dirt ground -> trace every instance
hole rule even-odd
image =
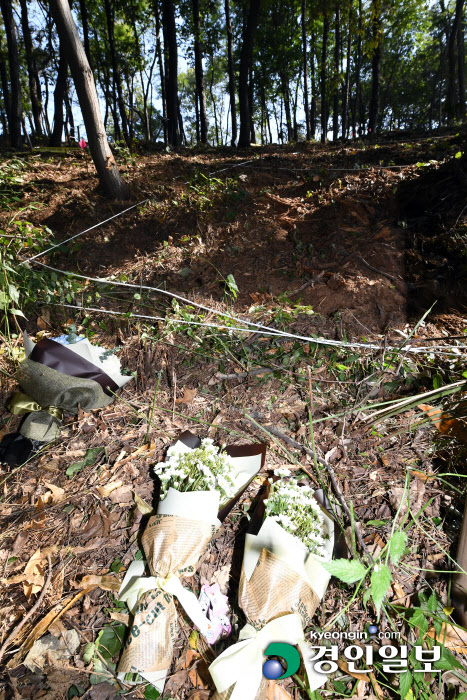
[[[158,697],[143,687],[124,687],[115,680],[118,644],[95,685],[95,667],[82,654],[103,628],[128,622],[128,615],[114,597],[127,566],[135,559],[148,515],[141,502],[154,506],[153,463],[162,459],[168,446],[185,429],[220,443],[267,442],[266,474],[282,464],[302,475],[305,482],[332,490],[328,471],[315,468],[313,457],[279,436],[310,446],[308,368],[312,377],[316,453],[333,467],[341,493],[352,508],[366,545],[374,556],[384,547],[400,505],[407,467],[415,469],[409,501],[414,512],[424,512],[424,527],[410,532],[410,550],[395,575],[389,598],[409,608],[420,592],[431,590],[447,606],[449,562],[443,551],[454,556],[463,508],[462,478],[437,479],[437,473],[461,473],[465,458],[462,443],[438,437],[433,425],[414,407],[376,427],[367,422],[371,402],[395,400],[435,388],[438,375],[445,383],[463,378],[467,321],[464,202],[461,196],[421,204],[419,191],[404,188],[424,175],[430,160],[433,171],[460,149],[458,134],[414,140],[324,147],[314,144],[247,149],[205,149],[128,155],[120,166],[133,191],[130,203],[109,203],[101,197],[91,163],[75,152],[62,156],[29,156],[18,218],[51,228],[55,240],[63,240],[144,199],[148,202],[73,241],[67,248],[40,259],[56,269],[81,273],[87,279],[73,305],[187,321],[195,319],[196,309],[171,306],[171,299],[143,287],[165,289],[209,308],[310,338],[309,342],[249,334],[241,339],[227,332],[119,317],[38,302],[23,323],[32,337],[56,336],[71,322],[98,344],[120,348],[121,364],[136,375],[107,409],[67,417],[59,440],[22,468],[1,470],[0,633],[2,644],[36,602],[51,567],[52,576],[42,603],[7,647],[0,698],[71,698]],[[229,596],[235,641],[244,621],[236,600],[245,534],[261,481],[257,479],[238,503],[190,583],[194,589],[216,581]],[[213,694],[206,665],[228,645],[193,643],[189,622],[180,613],[176,652],[164,697],[205,700]],[[317,629],[333,620],[350,631],[374,620],[374,611],[334,578],[314,619]],[[319,697],[400,697],[397,685],[355,678],[341,667],[336,687],[330,679]],[[385,363],[386,347],[398,343],[436,301],[433,310],[415,334],[416,343],[458,344],[457,362],[437,351]],[[74,629],[79,645],[59,659],[45,655],[34,672],[23,664],[28,642],[49,633],[60,641]],[[1,378],[1,436],[16,429],[20,419],[11,416],[4,406],[16,388],[14,360],[3,350],[5,374]],[[293,679],[270,684],[268,698],[308,698]],[[316,346],[312,338],[380,344],[378,352]],[[447,683],[466,691],[467,682],[438,679],[425,679],[436,697],[443,698]],[[111,276],[141,289],[109,288],[88,279]],[[103,448],[71,478],[65,472],[96,448]],[[408,635],[403,620],[381,617],[381,629],[397,628]],[[12,225],[11,212],[0,214],[0,224],[7,233]],[[217,315],[208,312],[204,320],[215,324]]]

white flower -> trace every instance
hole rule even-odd
[[[274,470],[274,474],[279,477],[289,477],[293,474],[292,473],[288,468],[284,467],[280,467]]]

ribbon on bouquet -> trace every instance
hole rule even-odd
[[[270,643],[278,641],[299,646],[307,673],[310,686],[319,687],[326,679],[326,675],[316,673],[312,666],[309,649],[305,641],[300,615],[296,613],[291,613],[275,619],[266,624],[261,630],[256,630],[252,625],[248,624],[240,631],[239,642],[228,648],[208,667],[218,692],[223,693],[233,686],[233,691],[229,696],[229,700],[254,700],[258,691],[263,676],[262,669],[265,660],[264,653]]]
[[[118,594],[119,600],[127,604],[131,614],[135,615],[142,597],[149,592],[159,590],[168,594],[172,597],[176,597],[188,616],[200,630],[203,635],[209,636],[212,624],[206,617],[196,596],[189,590],[183,587],[178,576],[172,573],[165,577],[144,576],[145,568],[145,563],[140,560],[131,563]]]
[[[17,391],[7,405],[7,409],[14,415],[23,415],[27,413],[44,411],[60,421],[63,417],[63,410],[55,406],[42,406],[28,395]]]

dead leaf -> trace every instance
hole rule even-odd
[[[91,587],[94,588],[98,587],[104,590],[118,592],[121,586],[122,581],[115,577],[110,575],[88,575],[83,577],[81,581],[80,586],[87,589]]]
[[[32,646],[36,640],[43,636],[49,629],[52,624],[60,619],[69,609],[73,607],[82,596],[90,592],[93,588],[89,588],[81,591],[67,601],[63,601],[59,603],[43,618],[34,626],[22,644],[20,649],[8,663],[7,666],[8,669],[15,668],[20,664],[22,659]]]
[[[467,443],[467,426],[466,421],[455,418],[444,412],[439,408],[424,404],[420,404],[418,408],[425,412],[440,432],[445,435],[455,438],[462,442]]]
[[[467,630],[459,627],[455,627],[450,624],[443,623],[439,634],[437,636],[434,627],[432,627],[428,630],[427,634],[430,638],[434,639],[445,646],[446,648],[461,654],[467,655]]]
[[[392,586],[396,600],[391,601],[393,602],[393,603],[397,601],[399,603],[403,605],[406,605],[406,595],[400,584],[396,581],[392,582]]]
[[[133,502],[133,495],[132,490],[130,485],[124,485],[114,490],[113,490],[109,497],[112,503],[125,505]]]
[[[121,487],[123,483],[120,479],[109,483],[102,486],[97,487],[97,490],[101,497],[104,498],[108,497],[113,491]]]
[[[184,396],[175,400],[175,404],[184,404],[182,403],[188,404],[192,403],[197,393],[197,389],[190,389],[185,387],[184,390]]]
[[[48,505],[54,505],[61,502],[65,499],[65,490],[62,488],[46,482],[43,484],[50,490],[44,494],[43,499],[44,503]]]
[[[109,518],[100,512],[95,512],[89,519],[86,525],[78,534],[83,539],[89,539],[97,537],[105,537],[109,534],[111,522]]]
[[[231,565],[227,564],[219,569],[213,574],[210,582],[211,586],[214,583],[218,583],[221,591],[223,594],[227,594],[228,583],[230,576]]]
[[[370,677],[365,673],[353,672],[349,670],[347,661],[342,659],[338,659],[337,663],[340,669],[345,673],[360,681],[370,682]]]
[[[415,477],[421,481],[426,481],[431,478],[435,478],[434,477],[433,475],[428,475],[418,470],[411,470],[410,473],[415,476]]]
[[[129,625],[130,619],[130,615],[128,614],[115,612],[111,612],[110,614],[110,618],[124,624],[124,625],[128,627]]]
[[[48,326],[48,323],[40,316],[37,317],[36,323],[37,327],[41,330],[46,330]]]
[[[136,505],[138,509],[142,515],[147,515],[152,514],[154,513],[154,509],[143,499],[135,492],[134,494],[134,498]]]
[[[273,680],[268,680],[267,687],[267,700],[291,700],[291,696],[279,685]]]
[[[44,503],[42,497],[39,497],[35,508],[35,515],[31,521],[31,522],[25,525],[24,529],[40,530],[45,527],[46,515],[44,511]]]
[[[29,560],[23,573],[23,582],[24,593],[27,599],[29,600],[32,594],[40,592],[44,584],[44,573],[43,556],[39,547]]]
[[[188,700],[209,700],[210,692],[209,690],[203,690],[197,689],[192,693],[188,696]]]

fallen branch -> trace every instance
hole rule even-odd
[[[41,591],[39,597],[33,606],[9,635],[0,649],[0,663],[9,645],[15,638],[26,623],[34,614],[41,604],[52,579],[52,562],[49,554],[47,554],[48,570],[48,574]]]

